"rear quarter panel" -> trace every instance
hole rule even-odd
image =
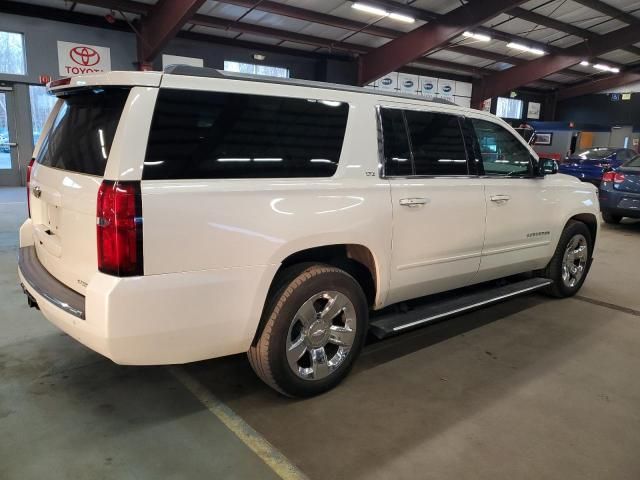
[[[145,275],[151,275],[204,270],[229,269],[257,266],[277,266],[289,255],[308,248],[342,243],[363,245],[371,250],[377,266],[378,297],[375,304],[381,304],[388,285],[388,259],[391,246],[391,208],[388,182],[378,179],[378,149],[374,102],[361,96],[310,88],[275,85],[261,85],[258,93],[253,84],[215,79],[194,79],[193,88],[240,92],[248,88],[247,93],[346,101],[351,104],[345,138],[337,173],[331,178],[152,180],[142,181],[144,228],[144,251]],[[261,308],[272,279],[266,278],[260,283],[260,291],[246,293],[255,295],[256,304]],[[272,275],[274,270],[269,267],[264,275]]]

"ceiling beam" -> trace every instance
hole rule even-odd
[[[204,4],[205,0],[160,0],[150,11],[148,15],[143,17],[140,24],[140,36],[138,36],[138,60],[141,66],[150,64],[156,56],[170,40],[174,38],[184,25],[188,21],[192,18],[199,8]]]
[[[597,43],[585,42],[578,44],[563,50],[563,54],[550,54],[494,74],[484,79],[476,85],[471,105],[478,106],[485,99],[494,97],[525,84],[535,81],[579,63],[582,59],[603,54],[628,45],[638,41],[638,29],[634,26],[628,26],[609,33],[600,37]]]
[[[506,12],[506,13],[526,21],[549,28],[575,36],[593,41],[597,41],[600,35],[596,33],[555,19],[520,7],[516,7]],[[634,46],[630,46],[623,49],[640,57],[640,48]]]
[[[563,100],[574,97],[584,95],[601,92],[601,91],[623,86],[633,83],[640,82],[640,74],[636,71],[630,71],[628,72],[624,72],[617,75],[601,78],[588,82],[583,83],[560,89],[557,92],[557,100]]]
[[[600,0],[574,0],[578,3],[611,17],[619,20],[630,25],[636,25],[640,24],[640,19],[626,12],[604,2]]]
[[[453,38],[461,34],[468,29],[472,29],[480,24],[510,8],[516,3],[523,3],[523,0],[484,0],[482,6],[476,3],[463,5],[442,16],[438,21],[433,21],[419,27],[359,58],[359,84],[364,85],[381,76],[421,57],[431,51],[446,44]]]

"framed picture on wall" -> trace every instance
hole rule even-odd
[[[535,146],[536,145],[550,145],[552,144],[553,134],[552,132],[536,132]]]
[[[530,119],[540,119],[541,104],[536,102],[530,102],[528,103],[527,114],[527,118]]]

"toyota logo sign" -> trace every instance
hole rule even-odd
[[[100,62],[100,56],[98,52],[91,47],[83,46],[78,46],[73,48],[69,52],[69,56],[73,62],[79,65],[87,67],[88,66],[93,66]]]
[[[61,76],[66,77],[76,75],[91,73],[98,73],[112,70],[111,69],[110,49],[106,47],[68,42],[58,41],[58,54],[59,72]]]

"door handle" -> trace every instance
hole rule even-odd
[[[499,204],[503,204],[509,201],[512,198],[508,195],[492,195],[490,198],[491,201],[496,203]]]
[[[413,197],[415,198],[404,198],[399,200],[400,205],[402,206],[413,207],[417,207],[421,205],[427,204],[430,200],[426,198],[417,197]]]

